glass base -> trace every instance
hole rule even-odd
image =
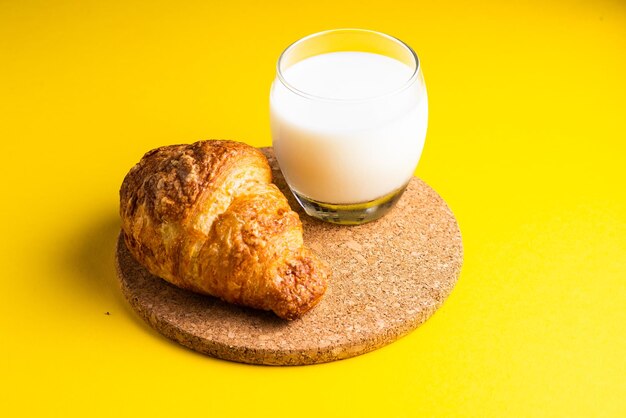
[[[344,225],[358,225],[370,222],[380,218],[390,210],[400,198],[406,187],[406,185],[401,188],[394,191],[382,197],[368,202],[351,204],[332,204],[316,201],[300,194],[293,190],[292,192],[300,204],[308,215],[327,222]]]

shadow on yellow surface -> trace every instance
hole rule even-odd
[[[82,298],[84,303],[92,305],[94,310],[103,305],[103,315],[122,315],[147,332],[154,336],[165,339],[137,316],[125,300],[119,288],[115,265],[115,252],[116,244],[120,230],[120,222],[117,213],[112,212],[91,219],[91,222],[83,226],[62,245],[64,256],[60,258],[62,263],[60,267],[69,273],[58,276],[64,278],[66,282],[59,284],[67,291],[74,292]]]

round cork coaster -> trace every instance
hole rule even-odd
[[[299,212],[303,225],[305,243],[332,268],[332,273],[326,294],[318,305],[298,320],[285,321],[271,313],[228,304],[218,299],[182,290],[147,272],[129,253],[121,235],[117,243],[116,262],[122,292],[138,314],[162,334],[196,351],[223,359],[246,363],[272,365],[303,365],[344,359],[371,351],[392,342],[416,328],[431,316],[451,292],[460,272],[463,256],[463,249],[459,228],[453,214],[439,195],[421,180],[413,178],[395,208],[380,220],[359,226],[339,226],[315,220],[304,214],[287,188],[271,149],[265,147],[264,152],[272,165],[275,183],[290,200],[291,206]]]

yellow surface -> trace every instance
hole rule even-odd
[[[626,4],[622,1],[425,1],[387,2],[326,0],[311,2],[0,1],[0,137],[2,145],[2,284],[0,295],[0,416],[207,416],[554,417],[625,417],[626,409]],[[432,108],[427,143],[417,172],[449,202],[462,227],[466,256],[460,282],[442,309],[424,326],[392,345],[353,359],[311,367],[277,368],[246,366],[208,358],[171,343],[142,323],[124,301],[116,287],[112,249],[118,228],[117,190],[126,172],[148,148],[204,138],[232,138],[258,145],[269,145],[268,91],[277,57],[287,44],[309,33],[336,27],[362,27],[388,32],[414,46],[421,58]]]

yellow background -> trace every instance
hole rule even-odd
[[[0,1],[0,114],[2,218],[0,312],[0,416],[204,416],[565,417],[626,417],[626,3],[622,1],[352,1],[276,2],[206,1],[4,1]],[[269,145],[268,94],[277,56],[290,42],[315,31],[340,27],[361,27],[387,32],[411,44],[420,56],[429,92],[431,114],[426,146],[417,173],[445,198],[457,216],[464,237],[465,262],[459,283],[441,310],[422,327],[392,345],[356,358],[318,366],[283,368],[246,366],[205,357],[168,341],[143,323],[127,306],[116,285],[112,251],[118,229],[118,188],[126,172],[147,150],[162,145],[211,138],[237,139],[256,145]]]

